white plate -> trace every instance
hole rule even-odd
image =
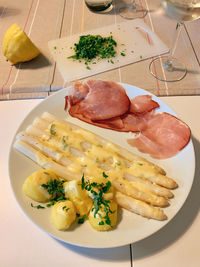
[[[42,229],[54,237],[67,243],[83,247],[100,248],[116,247],[136,242],[149,236],[163,227],[173,218],[183,205],[190,191],[193,182],[195,166],[194,150],[192,141],[180,152],[176,156],[166,160],[155,160],[129,146],[126,142],[127,133],[122,133],[97,127],[83,122],[69,116],[64,110],[65,99],[64,98],[67,93],[67,89],[63,89],[50,97],[44,100],[29,113],[17,131],[17,133],[25,129],[33,120],[36,116],[40,116],[44,111],[48,111],[59,117],[64,118],[117,143],[133,152],[135,152],[156,163],[165,169],[168,176],[174,178],[177,182],[179,186],[174,192],[175,196],[170,202],[170,206],[164,209],[168,219],[162,222],[151,219],[147,219],[124,210],[119,215],[119,221],[116,229],[108,232],[98,232],[92,229],[87,221],[82,225],[75,225],[69,230],[65,232],[55,230],[51,224],[49,219],[50,211],[48,208],[40,210],[32,208],[30,204],[32,201],[25,196],[22,191],[22,186],[26,177],[40,168],[39,166],[14,149],[12,144],[9,159],[9,169],[11,185],[17,200],[19,204],[27,216],[37,225]],[[122,84],[126,90],[130,98],[140,94],[150,94],[146,91],[127,84]],[[155,96],[152,98],[160,104],[158,111],[164,111],[176,115],[172,109],[162,101]]]

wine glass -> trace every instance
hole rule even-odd
[[[187,70],[184,64],[174,57],[174,55],[177,45],[181,30],[183,26],[183,21],[192,21],[200,18],[200,0],[161,0],[161,4],[167,15],[177,20],[178,21],[176,27],[175,33],[171,48],[169,54],[165,56],[161,56],[153,59],[149,66],[150,73],[159,80],[168,82],[179,81],[185,77],[187,73]],[[165,72],[164,72],[162,67],[160,63],[164,62],[163,65]]]
[[[123,2],[124,5],[119,8],[119,12],[120,16],[121,16],[126,19],[131,19],[142,18],[146,16],[148,10],[144,9],[138,5],[137,5],[135,0],[132,0],[127,4]]]

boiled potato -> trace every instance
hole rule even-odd
[[[76,211],[74,206],[72,202],[68,200],[66,200],[64,201],[58,202],[52,206],[51,213],[51,221],[57,230],[67,230],[75,220],[76,218]]]
[[[29,176],[26,179],[22,187],[24,194],[31,198],[33,200],[39,202],[45,202],[49,201],[50,196],[46,190],[41,186],[43,184],[47,184],[50,179],[54,180],[59,178],[57,176],[52,170],[40,170],[33,173]]]
[[[112,212],[106,211],[105,212],[105,207],[102,203],[98,212],[95,217],[95,210],[94,205],[90,212],[89,215],[89,220],[90,224],[95,230],[100,231],[106,231],[111,229],[116,225],[117,221],[117,209],[118,207],[116,202],[114,201],[110,201],[110,203],[108,203],[109,207]],[[107,213],[107,217],[106,215]]]
[[[87,215],[89,212],[93,204],[93,203],[92,199],[88,196],[88,194],[86,190],[82,189],[81,182],[80,180],[72,180],[74,181],[67,182],[63,184],[64,189],[66,193],[66,197],[67,197],[72,201],[75,206],[77,210],[77,213],[81,215],[79,216]]]

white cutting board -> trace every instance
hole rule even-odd
[[[48,44],[50,51],[54,58],[57,63],[58,68],[62,75],[65,82],[73,81],[79,79],[87,77],[103,72],[123,66],[132,63],[165,53],[169,51],[168,47],[160,40],[156,34],[152,32],[146,24],[140,19],[133,20],[115,24],[74,35],[59,39],[49,41]],[[108,62],[108,59],[103,59],[97,62],[97,64],[91,64],[89,71],[83,61],[80,62],[67,58],[75,53],[71,47],[74,47],[74,43],[78,43],[80,35],[89,35],[87,34],[95,35],[99,34],[103,37],[107,37],[112,35],[114,40],[117,42],[117,55],[112,59],[114,63]],[[121,56],[121,52],[125,52],[125,56]]]

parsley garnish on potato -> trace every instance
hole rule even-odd
[[[65,194],[63,186],[64,181],[60,181],[55,179],[54,180],[50,179],[47,184],[42,184],[41,186],[45,189],[46,189],[50,196],[50,203],[46,206],[49,207],[55,204],[55,202],[57,202],[63,200],[67,200],[67,197],[66,199]]]
[[[111,221],[109,217],[110,213],[111,214],[115,212],[111,210],[109,205],[110,201],[111,200],[106,200],[103,198],[103,194],[108,192],[111,186],[111,183],[108,179],[108,182],[104,183],[99,183],[95,182],[85,181],[84,176],[83,174],[82,179],[82,187],[83,191],[84,189],[91,193],[92,196],[91,196],[94,202],[94,209],[93,207],[94,213],[94,217],[96,217],[97,213],[102,219],[102,221],[98,223],[101,225],[102,225],[106,224],[111,225]],[[106,214],[105,216],[102,217],[102,216],[99,212],[102,207]],[[106,178],[108,177],[103,171],[103,177],[107,177]]]
[[[78,219],[78,224],[83,224],[87,217],[87,215],[82,215],[84,216]]]

